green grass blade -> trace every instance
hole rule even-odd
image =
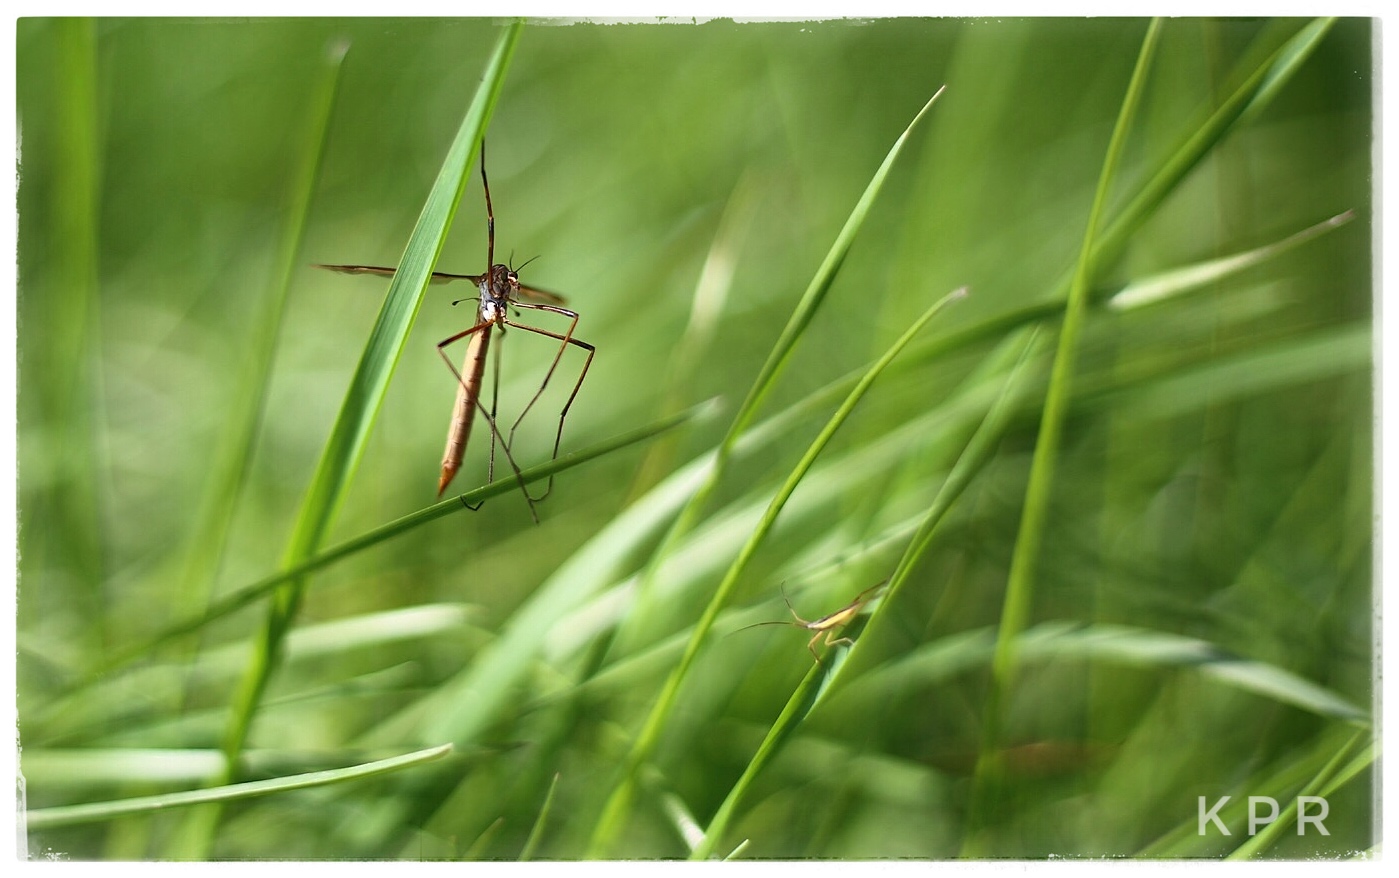
[[[35,830],[102,821],[174,808],[211,803],[219,803],[344,782],[391,773],[443,758],[452,751],[452,746],[447,744],[394,757],[344,768],[175,793],[140,797],[114,801],[55,807],[29,811],[23,818],[27,829]]]
[[[657,796],[661,806],[674,829],[688,850],[693,850],[702,840],[704,833],[688,807],[678,795],[669,791],[658,791]]]
[[[738,411],[725,442],[729,446],[748,425],[762,401],[772,389],[786,364],[790,359],[797,343],[822,303],[882,189],[895,162],[914,129],[945,90],[945,85],[937,91],[919,111],[896,141],[875,173],[837,236],[836,240],[793,312]]]
[[[486,72],[432,188],[391,283],[386,299],[368,340],[311,483],[284,557],[284,566],[291,567],[304,561],[317,550],[339,507],[417,313],[432,270],[461,197],[522,26],[516,21],[502,34],[487,65]],[[293,580],[275,592],[265,628],[234,701],[230,723],[223,745],[228,763],[226,781],[236,776],[237,762],[264,691],[277,662],[281,644],[296,617],[302,597],[302,582]],[[205,811],[192,818],[180,855],[204,857],[210,845],[217,812]]]
[[[1347,223],[1354,218],[1354,212],[1348,210],[1276,242],[1236,254],[1178,268],[1133,281],[1106,301],[1106,308],[1117,311],[1125,311],[1157,303],[1174,296],[1218,282],[1236,273],[1256,266]]]
[[[679,690],[715,621],[748,564],[771,530],[784,506],[820,454],[879,376],[924,326],[948,304],[966,295],[962,288],[945,296],[923,313],[870,369],[823,428],[774,497],[763,517],[718,586],[700,618],[679,662],[668,677],[642,729],[625,760],[621,778],[611,794],[594,831],[589,856],[604,857],[629,813],[638,769],[650,758],[659,742],[661,732],[675,706]]]
[[[553,777],[535,823],[519,856],[519,861],[524,862],[533,858],[543,834],[554,798],[559,777],[557,772]]]
[[[51,590],[70,582],[68,600],[85,619],[83,650],[100,656],[109,620],[103,610],[107,600],[100,586],[106,579],[100,520],[101,504],[100,407],[103,395],[100,370],[101,304],[99,293],[99,238],[102,188],[101,133],[98,100],[98,50],[96,24],[91,18],[62,18],[49,23],[55,57],[42,74],[53,79],[53,111],[57,117],[52,161],[55,168],[50,227],[42,232],[53,240],[52,269],[21,277],[21,294],[37,295],[42,344],[20,334],[17,367],[26,378],[21,385],[20,416],[31,410],[44,427],[56,462],[52,474],[35,477],[27,462],[40,452],[26,444],[19,459],[24,522],[19,531],[19,549],[30,570],[54,569],[54,578],[27,576],[24,584],[32,590]]]
[[[642,582],[640,599],[631,619],[618,635],[618,642],[624,645],[632,641],[632,630],[647,628],[653,579],[663,560],[692,528],[723,475],[734,444],[746,429],[763,400],[775,385],[802,335],[824,300],[883,187],[895,162],[918,123],[946,89],[944,85],[927,101],[892,146],[852,210],[829,251],[792,313],[719,444],[713,465],[702,484],[682,509],[653,556]]]
[[[1110,141],[1097,185],[1069,295],[1034,452],[1023,511],[1011,561],[1003,607],[996,659],[993,664],[991,686],[987,698],[982,751],[973,785],[971,817],[966,841],[974,839],[987,807],[987,788],[998,771],[993,763],[998,744],[1001,700],[1010,689],[1016,638],[1028,622],[1033,599],[1033,574],[1039,555],[1063,424],[1069,403],[1078,339],[1085,317],[1093,271],[1097,231],[1129,132],[1139,104],[1161,28],[1160,18],[1150,23]]]
[[[788,700],[755,754],[710,821],[703,838],[693,848],[688,858],[692,860],[706,860],[712,858],[717,843],[722,837],[739,803],[755,778],[773,759],[815,706],[846,660],[846,654],[833,649],[822,662],[814,663]]]

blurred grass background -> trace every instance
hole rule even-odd
[[[1022,411],[941,528],[875,645],[884,662],[811,717],[743,801],[721,848],[744,857],[1224,856],[1247,837],[1195,836],[1197,797],[1295,796],[1368,739],[1372,692],[1371,23],[1339,20],[1268,106],[1210,152],[1096,279],[1101,289],[1272,243],[1349,209],[1354,222],[1190,294],[1136,310],[1088,312],[1021,669],[1001,713],[1005,761],[989,822],[968,822],[990,658],[1038,425],[1038,395]],[[310,262],[395,264],[501,27],[489,20],[20,20],[18,25],[20,546],[18,698],[29,810],[199,787],[219,774],[216,752],[262,606],[222,619],[120,671],[110,658],[274,570],[387,284],[311,270]],[[731,414],[866,183],[898,135],[942,83],[949,89],[919,126],[760,420],[873,360],[935,299],[963,283],[973,292],[927,331],[940,338],[1044,299],[1074,263],[1109,135],[1147,25],[1143,20],[908,20],[816,23],[526,26],[487,135],[499,258],[532,259],[522,279],[567,296],[598,355],[566,426],[564,450],[581,449],[691,403],[722,395]],[[254,722],[242,777],[267,778],[349,764],[452,740],[454,757],[384,778],[252,799],[226,808],[207,854],[216,857],[580,857],[624,755],[699,612],[752,522],[835,406],[829,402],[734,461],[696,529],[659,573],[645,622],[627,621],[665,514],[636,515],[664,479],[719,441],[727,415],[562,473],[536,527],[518,494],[421,526],[314,575],[288,653]],[[996,337],[892,369],[835,439],[738,585],[746,622],[783,618],[779,581],[808,619],[832,611],[887,574],[988,401],[967,393],[1006,368]],[[687,819],[706,825],[811,661],[803,633],[771,628],[713,638],[687,679],[614,856],[685,857]],[[432,287],[329,540],[336,544],[431,503],[454,387],[433,346],[468,324],[470,289]],[[1165,24],[1109,214],[1237,83],[1305,22],[1175,20]],[[276,303],[275,271],[329,44],[349,41],[249,465],[219,494],[210,470]],[[172,857],[182,820],[173,812],[31,831],[29,851],[79,858]],[[1330,836],[1282,834],[1267,856],[1336,856],[1374,845],[1375,785],[1364,758],[1328,792]],[[484,212],[475,168],[438,268],[484,270]],[[505,343],[504,410],[528,400],[553,348],[517,331]],[[546,460],[572,357],[514,448],[522,466]],[[484,482],[486,433],[479,427],[458,487]],[[474,700],[494,680],[507,697]]]

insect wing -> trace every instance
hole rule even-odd
[[[313,267],[349,274],[391,277],[396,274],[396,268],[365,265],[345,265],[315,264]],[[445,283],[460,280],[467,280],[477,285],[484,276],[480,275],[469,275],[440,272],[433,272],[430,279],[430,283]]]
[[[556,305],[564,305],[566,301],[563,297],[553,293],[533,287],[520,285],[518,289],[521,296],[541,303]]]

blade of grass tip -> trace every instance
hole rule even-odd
[[[963,287],[945,296],[925,311],[867,372],[816,437],[772,500],[762,518],[719,584],[699,620],[678,663],[666,680],[641,731],[624,761],[620,779],[612,792],[596,826],[589,848],[588,857],[596,858],[607,855],[629,812],[638,769],[649,759],[659,742],[661,731],[674,708],[679,689],[718,616],[747,565],[772,528],[784,506],[819,455],[886,367],[934,316],[950,303],[964,297],[967,291]]]
[[[196,790],[111,801],[31,810],[23,818],[28,830],[45,829],[104,821],[174,808],[217,802],[224,802],[355,780],[394,772],[440,759],[448,755],[453,749],[450,743],[389,758],[349,767]]]
[[[482,859],[489,846],[505,823],[504,816],[497,818],[478,835],[462,855],[461,859],[467,861]]]
[[[943,85],[925,104],[895,142],[863,192],[774,345],[716,450],[715,460],[704,480],[679,513],[646,566],[638,592],[642,603],[653,591],[654,579],[664,558],[671,553],[696,522],[701,511],[722,478],[734,444],[747,427],[762,401],[774,386],[805,330],[823,301],[899,155],[914,129],[945,89]],[[644,620],[634,616],[626,621],[617,638],[617,642],[630,642],[632,628],[643,626]]]
[[[522,26],[518,20],[507,28],[496,44],[485,73],[419,217],[356,370],[308,491],[282,563],[288,568],[302,562],[315,552],[337,511],[397,363],[468,178],[468,169],[480,145]],[[238,759],[267,683],[275,667],[282,642],[293,623],[302,599],[302,582],[293,579],[274,593],[268,617],[232,706],[230,723],[223,746],[227,762],[225,782],[236,777]],[[218,806],[194,812],[175,844],[180,856],[206,857],[219,816]]]
[[[687,849],[692,851],[701,841],[703,837],[703,831],[688,808],[677,794],[668,791],[659,794],[660,803]]]
[[[1348,210],[1278,241],[1246,251],[1177,268],[1131,282],[1105,302],[1107,308],[1114,311],[1126,311],[1156,303],[1176,295],[1217,282],[1231,275],[1260,264],[1289,250],[1350,222],[1354,217],[1353,210]]]
[[[205,490],[185,554],[183,585],[174,618],[187,617],[208,606],[228,535],[229,524],[248,471],[265,410],[274,359],[292,279],[304,235],[309,208],[328,140],[329,125],[348,43],[340,40],[327,48],[324,63],[312,92],[301,162],[293,175],[278,253],[272,293],[266,297],[258,324],[244,346],[247,355],[229,407],[229,423],[237,426],[221,433],[222,442],[214,455]]]
[[[1011,684],[1014,642],[1027,623],[1033,599],[1033,567],[1038,558],[1063,423],[1070,399],[1074,360],[1092,279],[1097,230],[1131,125],[1141,98],[1161,27],[1160,18],[1150,22],[1109,143],[1092,203],[1058,341],[1032,461],[1021,520],[1012,555],[986,706],[981,745],[973,781],[967,828],[963,841],[963,855],[976,855],[970,848],[986,821],[988,791],[996,775],[1001,703]]]
[[[1038,329],[1029,331],[1016,362],[996,399],[944,481],[893,573],[883,597],[860,635],[839,662],[828,660],[813,667],[799,684],[752,759],[715,813],[702,839],[691,851],[691,860],[709,859],[727,829],[739,803],[758,774],[770,763],[797,728],[837,685],[836,681],[850,678],[845,669],[879,620],[890,616],[886,609],[918,560],[930,545],[937,526],[973,477],[991,456],[1015,408],[1025,368],[1038,338]]]
[[[519,861],[523,862],[532,859],[543,833],[553,801],[560,774],[555,773],[549,787],[539,813],[525,844],[519,856]]]

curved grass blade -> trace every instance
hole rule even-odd
[[[1153,19],[1148,28],[1107,149],[1069,294],[1034,451],[1024,505],[1008,573],[996,658],[986,699],[981,750],[972,787],[968,826],[963,853],[973,853],[967,847],[985,822],[990,788],[998,774],[997,758],[1000,730],[1000,703],[1011,685],[1016,637],[1028,623],[1033,597],[1033,575],[1044,531],[1061,434],[1068,407],[1078,341],[1087,308],[1099,224],[1145,84],[1161,28],[1161,19]]]
[[[478,150],[522,26],[516,21],[502,34],[487,65],[486,72],[425,203],[361,357],[304,501],[283,560],[284,567],[293,567],[316,553],[339,507],[384,396],[466,184],[470,164]],[[230,782],[236,774],[238,760],[268,681],[276,666],[283,641],[298,612],[303,595],[303,582],[294,579],[275,592],[268,618],[242,684],[234,696],[230,724],[222,746],[228,762],[225,780]],[[195,812],[180,845],[179,856],[202,858],[208,853],[218,810]]]
[[[1159,302],[1170,297],[1210,284],[1216,283],[1233,274],[1258,265],[1285,252],[1347,223],[1354,218],[1354,211],[1348,210],[1278,241],[1246,251],[1156,274],[1130,283],[1106,301],[1106,308],[1117,311],[1125,311]]]
[[[621,778],[611,793],[589,844],[589,857],[605,857],[629,812],[638,770],[651,756],[659,742],[661,732],[675,706],[679,690],[708,634],[747,565],[772,528],[786,503],[820,454],[879,376],[921,329],[948,304],[965,296],[965,289],[959,289],[942,298],[923,313],[869,370],[816,437],[771,502],[763,517],[718,586],[700,618],[679,662],[668,677],[641,731],[624,761]]]
[[[212,787],[205,789],[70,806],[62,806],[29,811],[23,818],[28,831],[103,821],[169,809],[209,803],[219,803],[360,779],[394,772],[443,758],[452,751],[452,744],[439,746],[345,768],[314,772],[273,779]]]
[[[533,857],[543,833],[553,801],[559,778],[559,774],[555,773],[550,784],[536,821],[518,858],[521,862],[529,860]]]
[[[824,662],[813,667],[798,686],[755,754],[714,815],[701,842],[692,848],[691,859],[702,860],[711,857],[744,795],[754,779],[771,761],[812,710],[816,708],[825,692],[832,690],[844,669],[878,620],[890,617],[886,609],[907,580],[910,572],[930,545],[936,529],[951,506],[990,457],[1009,422],[1026,364],[1036,345],[1037,333],[1033,332],[1024,340],[1018,360],[1004,384],[1000,394],[944,481],[891,577],[885,594],[851,647],[837,660]]]

